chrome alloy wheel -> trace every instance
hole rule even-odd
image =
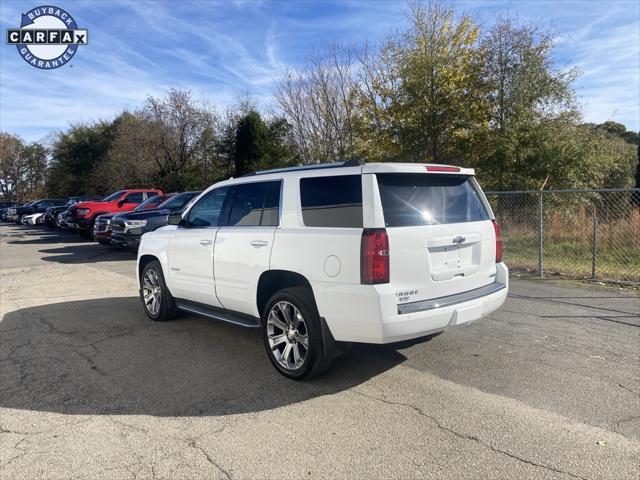
[[[143,295],[145,306],[151,315],[156,316],[160,310],[161,302],[162,292],[160,283],[157,272],[153,269],[148,269],[145,273],[143,279]]]
[[[288,370],[296,370],[303,364],[308,354],[308,332],[306,324],[302,315],[298,309],[292,304],[286,301],[278,301],[270,310],[267,320],[267,335],[270,348],[274,357],[280,366]]]

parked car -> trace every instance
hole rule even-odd
[[[7,221],[8,211],[11,208],[18,206],[18,203],[14,202],[1,202],[0,205],[0,217],[3,221]]]
[[[17,210],[21,205],[15,205],[2,210],[2,220],[13,222],[15,222],[17,215]],[[23,204],[21,207],[27,207],[35,203],[35,201],[31,201]]]
[[[44,223],[50,227],[62,227],[61,222],[58,217],[62,218],[65,216],[60,217],[60,213],[65,211],[73,205],[81,201],[93,201],[102,200],[102,196],[89,195],[85,196],[77,196],[69,197],[65,205],[50,207],[46,209],[44,217]]]
[[[100,244],[105,245],[111,245],[111,217],[115,214],[104,214],[97,217],[94,222],[93,239]]]
[[[502,261],[500,229],[471,169],[439,165],[347,162],[334,164],[265,171],[217,183],[206,190],[180,215],[170,215],[168,226],[143,235],[138,253],[137,274],[140,297],[145,313],[151,320],[164,321],[183,311],[260,329],[268,358],[279,372],[293,379],[313,377],[327,367],[349,342],[384,343],[419,339],[479,319],[500,307],[507,296],[508,270]]]
[[[98,243],[106,245],[113,245],[112,236],[112,219],[118,216],[127,213],[116,214],[118,213],[102,214],[98,216],[95,222],[93,236]],[[160,204],[171,197],[171,195],[156,195],[149,198],[137,206],[133,211],[141,211],[155,208]]]
[[[22,218],[22,224],[24,225],[33,226],[40,225],[44,224],[44,214],[42,213],[33,213],[35,214],[27,215],[23,215]]]
[[[6,201],[4,202],[0,202],[0,218],[2,218],[6,210],[12,207],[18,206],[17,202],[10,201]]]
[[[56,227],[61,229],[65,229],[72,228],[66,224],[66,218],[67,210],[63,210],[65,211],[60,212],[56,215],[55,224]]]
[[[126,212],[132,210],[138,205],[148,198],[157,195],[162,195],[162,191],[155,189],[131,189],[118,191],[112,194],[100,201],[90,201],[77,203],[69,208],[69,212],[66,218],[67,223],[77,229],[84,236],[88,238],[93,238],[94,223],[97,217],[102,214]]]
[[[23,217],[29,215],[36,213],[44,213],[47,208],[52,206],[63,205],[65,204],[65,200],[61,199],[44,199],[42,200],[38,200],[22,206],[10,209],[11,214],[16,224],[22,224]]]
[[[139,245],[142,235],[161,227],[167,225],[169,215],[182,212],[191,200],[202,192],[184,192],[175,194],[153,209],[142,209],[136,208],[134,211],[115,215],[111,221],[111,242],[115,245],[119,245],[137,249]]]

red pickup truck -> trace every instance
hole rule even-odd
[[[129,189],[116,192],[99,201],[89,201],[77,203],[70,208],[67,215],[67,223],[71,226],[75,227],[84,236],[91,239],[93,235],[93,228],[96,217],[102,214],[127,212],[132,210],[138,205],[150,197],[163,194],[162,190],[154,189]]]

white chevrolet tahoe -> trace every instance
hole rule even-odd
[[[143,235],[138,253],[137,272],[141,299],[147,316],[156,321],[169,320],[179,311],[206,316],[247,327],[260,327],[268,357],[280,373],[295,379],[308,378],[323,371],[349,342],[388,343],[430,336],[450,327],[470,323],[500,308],[508,293],[508,271],[502,260],[500,231],[487,201],[475,179],[473,170],[443,165],[386,163],[361,164],[354,161],[257,172],[217,183],[200,194],[181,215],[170,215],[168,226]]]

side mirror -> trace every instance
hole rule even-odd
[[[117,202],[118,209],[119,208],[121,207],[125,204],[125,200],[124,199]]]
[[[168,225],[177,225],[181,224],[182,220],[182,215],[179,213],[173,213],[168,216]]]

